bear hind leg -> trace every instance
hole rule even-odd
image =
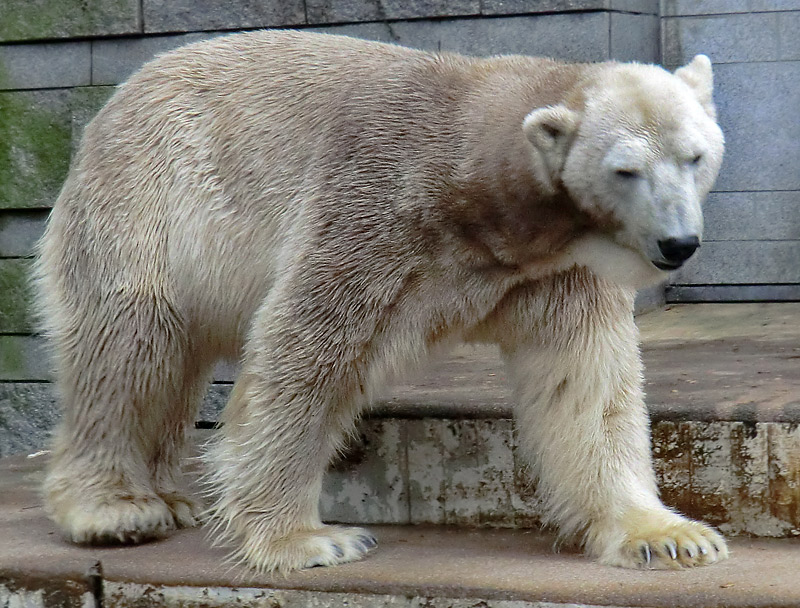
[[[110,310],[71,316],[81,321],[54,333],[58,383],[64,407],[63,419],[55,434],[51,459],[44,485],[45,502],[50,515],[72,541],[89,544],[136,543],[165,536],[180,525],[191,525],[197,506],[174,491],[163,491],[164,481],[174,479],[174,469],[183,439],[183,428],[190,409],[184,404],[199,384],[177,376],[185,370],[183,362],[189,351],[182,324],[165,304],[150,296],[139,301],[105,302]],[[175,390],[192,385],[193,391]],[[93,323],[92,319],[113,320]]]
[[[183,377],[183,382],[173,396],[169,407],[165,409],[162,424],[163,431],[151,458],[150,469],[154,488],[159,497],[167,504],[178,528],[192,527],[200,524],[205,508],[201,502],[193,497],[188,490],[182,464],[189,443],[187,435],[191,428],[200,402],[207,384],[210,363],[202,357],[200,352],[196,350],[185,358],[186,367]]]

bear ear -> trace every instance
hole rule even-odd
[[[541,155],[545,163],[547,175],[540,175],[551,189],[555,190],[555,183],[558,179],[564,164],[571,141],[578,128],[580,121],[579,114],[563,105],[557,105],[537,109],[528,114],[523,123],[523,131],[528,140]]]
[[[715,118],[715,110],[713,102],[713,74],[711,60],[705,55],[696,55],[690,63],[676,70],[675,75],[686,83],[695,93],[702,106],[712,118]]]

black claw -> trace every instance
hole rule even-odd
[[[359,535],[358,538],[359,542],[367,549],[373,548],[377,546],[377,540],[374,536],[370,535]]]
[[[690,559],[694,559],[695,555],[691,548],[687,547],[685,550],[685,551],[687,555]]]
[[[344,556],[344,552],[342,548],[337,544],[333,544],[332,547],[334,554],[337,558],[340,558]]]
[[[646,544],[641,547],[641,550],[642,556],[645,562],[648,566],[651,562],[651,553],[649,545]]]

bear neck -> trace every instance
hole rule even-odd
[[[573,240],[588,230],[591,223],[561,184],[544,184],[536,178],[533,151],[522,130],[522,124],[528,113],[537,108],[566,102],[573,106],[581,103],[580,86],[586,76],[586,66],[520,57],[508,57],[476,62],[481,71],[477,87],[466,93],[461,118],[460,165],[451,203],[453,219],[462,238],[482,251],[487,266],[514,271],[529,264],[553,258]]]

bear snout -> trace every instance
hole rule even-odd
[[[673,270],[682,266],[685,261],[689,259],[700,246],[700,239],[695,234],[687,237],[673,238],[662,239],[658,241],[658,247],[664,259],[663,260],[653,261],[654,265],[663,270]]]

